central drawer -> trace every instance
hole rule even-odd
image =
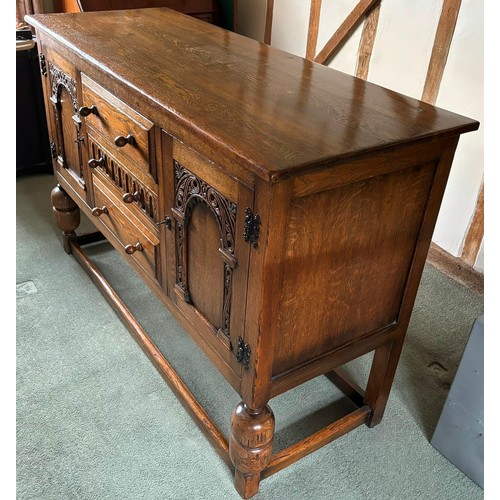
[[[130,163],[135,168],[150,174],[150,143],[153,139],[153,123],[82,73],[82,88],[83,106],[80,110],[80,115],[84,118],[86,126],[97,133],[100,137],[100,141],[122,162]]]
[[[133,213],[120,199],[116,197],[99,176],[94,176],[93,181],[95,206],[91,213],[97,219],[115,236],[119,243],[121,251],[137,262],[148,275],[156,280],[158,275],[156,267],[159,240],[157,235],[150,231]]]

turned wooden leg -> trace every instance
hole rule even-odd
[[[71,253],[70,240],[76,237],[75,229],[80,225],[80,210],[76,203],[72,200],[59,184],[53,188],[51,195],[51,199],[53,207],[53,213],[56,225],[63,232],[63,244],[65,251],[69,254]]]
[[[274,414],[267,404],[263,409],[255,410],[248,407],[245,403],[241,402],[232,413],[231,424],[231,434],[229,444],[229,453],[231,460],[235,467],[235,487],[242,498],[246,499],[256,495],[259,489],[260,474],[270,461],[272,454],[272,447],[275,425]]]
[[[364,398],[365,402],[370,406],[372,412],[367,422],[368,427],[373,427],[379,424],[383,417],[394,378],[403,345],[404,336],[400,338],[383,345],[375,350],[373,361]]]

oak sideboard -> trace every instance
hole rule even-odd
[[[478,129],[479,123],[165,8],[116,11],[36,15],[25,18],[36,30],[56,186],[52,192],[53,214],[63,237],[64,249],[80,262],[223,459],[235,472],[235,488],[244,499],[257,493],[260,481],[361,424],[378,425],[385,409],[458,140],[460,134]],[[221,432],[168,361],[85,252],[85,245],[106,238],[125,258],[242,398],[231,415],[230,437]],[[273,454],[274,417],[269,400],[321,374],[325,375],[355,403],[357,409],[283,451]],[[374,350],[374,356],[366,388],[351,379],[341,365]],[[81,210],[96,224],[96,233],[76,234]]]

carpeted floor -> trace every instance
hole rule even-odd
[[[55,180],[50,174],[19,178],[17,186],[17,499],[90,500],[238,499],[229,471],[76,261],[62,250],[58,231],[53,224],[49,196]],[[475,318],[484,311],[482,297],[467,290],[428,265],[423,277],[405,345],[385,416],[379,427],[357,429],[262,482],[258,499],[356,500],[474,500],[483,498],[483,491],[429,444]],[[240,399],[189,338],[111,247],[103,243],[92,248],[93,257],[102,270],[225,434],[229,429],[229,415]],[[325,377],[320,377],[270,401],[278,424],[274,450],[282,449],[332,420],[348,404]],[[366,380],[369,356],[352,363],[349,368],[361,382]]]

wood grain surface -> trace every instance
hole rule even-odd
[[[422,96],[422,100],[435,105],[439,90],[453,36],[461,5],[461,0],[444,0],[442,10],[437,29],[432,52]]]
[[[93,67],[97,63],[116,84],[116,90],[137,108],[144,108],[146,101],[151,114],[147,116],[167,131],[173,117],[214,148],[224,144],[228,156],[265,179],[276,180],[295,171],[397,144],[438,135],[454,135],[478,128],[476,121],[438,109],[416,100],[282,51],[167,9],[162,8],[33,16],[27,18],[38,30],[45,31]]]
[[[468,231],[460,258],[469,266],[473,268],[480,250],[484,235],[484,181],[483,181],[477,199],[475,211],[469,226]]]
[[[381,5],[380,3],[373,7],[366,16],[363,28],[359,46],[356,73],[357,77],[366,80],[368,76],[369,67],[372,55],[377,29]]]
[[[290,208],[285,246],[285,266],[281,288],[281,310],[275,326],[280,342],[275,344],[273,376],[277,375],[353,340],[385,327],[397,321],[410,265],[427,197],[434,173],[435,163],[431,162],[294,200]],[[316,306],[308,307],[313,301]]]
[[[321,8],[322,0],[311,0],[310,14],[309,21],[307,41],[306,52],[306,58],[309,60],[314,60],[316,53],[317,42],[319,30]]]

